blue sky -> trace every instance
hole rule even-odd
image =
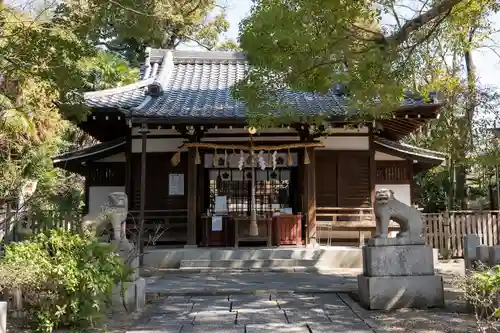
[[[477,73],[480,81],[483,85],[500,87],[500,57],[496,55],[493,51],[483,48],[474,52],[474,61],[477,69]],[[238,23],[249,13],[251,5],[251,0],[218,0],[219,4],[224,5],[228,8],[228,18],[230,23],[230,27],[229,31],[225,33],[223,37],[228,38],[236,39],[238,34]],[[54,0],[6,0],[6,4],[15,4],[22,6],[28,3],[44,3],[49,2],[53,4]],[[500,31],[500,14],[494,17],[494,28]],[[495,36],[494,38],[500,46],[500,36]],[[192,46],[185,46],[182,48],[192,48]],[[500,54],[500,47],[497,52]],[[411,0],[407,1],[411,4]],[[406,0],[401,1],[406,3]]]
[[[500,87],[500,58],[492,51],[486,48],[474,51],[474,58],[480,82],[484,85]],[[230,24],[230,30],[223,37],[236,39],[238,34],[238,23],[249,13],[251,5],[251,0],[225,0],[231,3],[228,10],[228,16]],[[500,31],[500,15],[496,15],[495,20],[494,18],[496,28]],[[494,36],[494,39],[500,41],[499,36]],[[500,55],[500,48],[498,52]]]

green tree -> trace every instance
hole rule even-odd
[[[412,87],[425,94],[448,80],[416,81],[414,75],[423,68],[415,65],[421,62],[421,50],[429,45],[425,42],[435,37],[445,23],[450,38],[458,44],[465,44],[473,26],[472,19],[484,26],[489,26],[488,15],[499,9],[495,0],[451,0],[405,3],[401,4],[393,0],[386,0],[375,4],[371,1],[277,0],[255,0],[250,16],[240,24],[240,43],[253,65],[246,78],[235,91],[237,97],[244,99],[250,107],[250,121],[258,126],[265,126],[274,120],[266,112],[273,107],[293,114],[289,107],[279,102],[280,91],[287,87],[298,90],[325,93],[337,82],[347,85],[350,106],[375,117],[382,117],[400,104],[405,89]],[[390,16],[395,26],[381,23]],[[412,12],[405,8],[417,5]]]
[[[69,109],[61,115],[61,110],[54,105],[55,100],[65,103],[79,102],[82,91],[107,88],[132,82],[136,80],[138,72],[129,68],[127,62],[110,53],[97,50],[91,42],[80,38],[71,27],[54,18],[55,7],[46,7],[31,11],[20,11],[17,6],[0,3],[0,166],[3,171],[0,175],[0,198],[17,197],[21,186],[27,180],[38,180],[37,197],[33,199],[39,206],[54,208],[52,204],[59,198],[75,198],[82,186],[79,177],[53,168],[50,158],[77,142],[89,142],[87,138],[70,122],[64,119],[82,120],[89,111],[84,108]]]
[[[85,1],[73,0],[66,0],[57,8],[57,15],[60,20],[72,26],[74,31],[90,41],[95,45],[101,45],[113,52],[120,54],[136,67],[140,62],[146,47],[168,48],[174,49],[182,43],[194,43],[206,49],[213,49],[217,46],[220,34],[228,30],[229,24],[226,18],[226,11],[224,7],[218,5],[216,0],[194,0],[182,1],[160,0],[119,0],[89,0]]]

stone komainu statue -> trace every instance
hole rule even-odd
[[[103,205],[102,212],[99,213],[95,212],[84,217],[82,225],[82,231],[88,231],[96,236],[100,236],[103,231],[111,224],[113,231],[114,240],[119,241],[125,239],[125,225],[128,212],[128,199],[126,194],[121,192],[113,192],[108,195],[108,201]]]
[[[422,238],[423,224],[421,213],[415,208],[408,205],[396,199],[392,190],[386,189],[376,190],[374,211],[376,218],[376,234],[375,238],[387,238],[388,236],[389,222],[392,220],[400,225],[400,231],[397,236],[399,238],[406,238],[414,240],[418,240]]]

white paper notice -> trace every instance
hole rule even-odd
[[[169,195],[184,195],[184,174],[169,174]]]
[[[227,214],[228,211],[227,198],[226,196],[216,196],[215,199],[215,213],[218,214]]]
[[[212,219],[212,231],[222,231],[222,216],[213,216]]]

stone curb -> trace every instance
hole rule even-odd
[[[354,314],[360,318],[374,333],[389,333],[389,331],[380,327],[380,326],[375,320],[371,318],[369,311],[365,309],[358,303],[351,298],[349,294],[343,293],[337,293],[338,297],[352,310]]]
[[[351,288],[345,288],[341,290],[337,290],[316,288],[314,289],[288,290],[264,289],[266,290],[247,290],[235,289],[213,290],[201,290],[179,291],[171,290],[173,291],[146,291],[146,297],[148,302],[159,298],[171,296],[217,296],[240,295],[252,295],[275,294],[286,294],[290,295],[297,294],[327,294],[346,293],[354,289]]]
[[[164,276],[166,274],[190,274],[218,272],[235,273],[256,273],[261,272],[284,273],[304,272],[309,273],[342,274],[342,269],[333,269],[310,267],[301,267],[279,268],[217,268],[213,267],[207,268],[200,268],[195,267],[191,268],[184,268],[150,269],[143,271],[141,276],[148,277]]]

